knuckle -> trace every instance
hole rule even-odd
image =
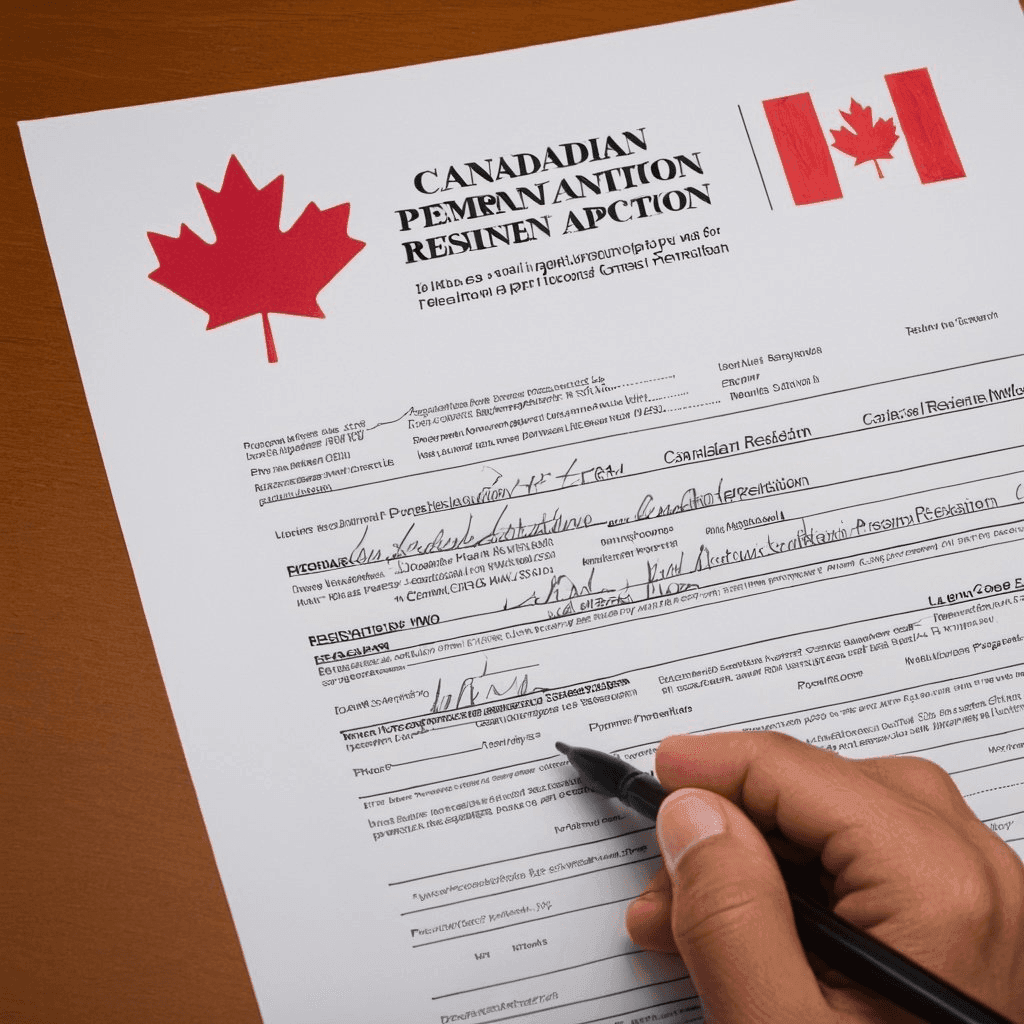
[[[736,879],[724,879],[713,883],[699,882],[686,886],[681,899],[673,900],[672,933],[679,949],[701,948],[713,939],[718,942],[727,941],[730,936],[745,932],[766,916],[786,912],[789,901],[765,891],[764,885]]]
[[[759,740],[764,745],[772,749],[779,750],[786,749],[791,750],[799,748],[803,748],[807,746],[804,742],[789,734],[783,732],[773,731],[764,731],[755,734],[755,741]]]
[[[995,923],[1002,918],[1011,886],[1007,886],[996,861],[984,851],[966,845],[958,862],[948,874],[945,887],[947,912],[960,934],[977,935],[989,932]]]
[[[968,809],[957,785],[945,770],[933,761],[918,756],[900,756],[893,759],[894,781],[899,788],[925,802],[938,804],[944,809]]]
[[[747,734],[759,752],[772,759],[776,758],[799,759],[808,764],[840,763],[847,760],[837,753],[813,746],[794,736],[787,733],[774,731],[765,731]]]
[[[904,755],[895,759],[896,763],[901,766],[902,773],[909,779],[947,791],[955,791],[959,797],[959,791],[949,774],[935,762],[926,758],[913,755]]]
[[[1024,863],[1007,843],[993,833],[989,832],[992,841],[992,856],[988,864],[991,883],[998,893],[998,901],[1003,915],[1017,927],[1024,918]]]

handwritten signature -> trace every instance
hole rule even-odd
[[[515,482],[508,484],[506,488],[511,496],[516,497],[528,496],[554,490],[559,490],[596,483],[626,475],[624,462],[596,464],[580,468],[578,459],[573,458],[567,467],[560,472],[548,470],[532,472],[528,477],[520,476],[515,478]],[[489,467],[497,476],[490,486],[492,490],[503,477],[499,470]]]
[[[516,698],[547,689],[530,684],[528,673],[518,668],[491,671],[486,658],[483,671],[477,675],[449,682],[439,678],[429,711],[433,713],[474,706],[491,700]],[[494,677],[515,672],[511,681],[503,685],[488,681]],[[488,680],[484,689],[483,680]]]
[[[474,517],[472,513],[468,515],[463,526],[452,532],[442,527],[435,530],[432,535],[418,536],[424,528],[417,522],[413,522],[399,541],[392,545],[393,551],[386,556],[388,561],[441,552],[542,537],[587,528],[593,524],[593,518],[589,513],[581,515],[566,515],[558,508],[542,511],[536,519],[524,521],[522,517],[512,520],[508,516],[509,508],[506,504],[482,531],[473,530]]]

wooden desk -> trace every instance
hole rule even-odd
[[[513,0],[412,0],[397,6],[370,0],[300,0],[275,4],[233,0],[48,3],[18,0],[19,10],[4,15],[0,232],[0,281],[4,290],[0,383],[2,514],[0,541],[0,1019],[3,1024],[183,1024],[187,1022],[253,1024],[259,1016],[165,695],[106,481],[48,257],[15,123],[27,119],[332,76],[521,46],[753,6],[751,0]]]

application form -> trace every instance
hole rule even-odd
[[[651,823],[584,789],[554,741],[611,749],[648,770],[660,738],[676,732],[777,729],[850,757],[920,754],[949,770],[977,815],[1017,850],[1024,849],[1024,307],[1018,266],[1024,215],[1019,193],[1022,23],[1017,3],[834,2],[827,0],[393,71],[22,124],[25,148],[88,399],[164,679],[262,1013],[267,1023],[533,1021],[543,1024],[699,1020],[701,1007],[678,959],[639,951],[624,934],[623,913],[660,863]]]

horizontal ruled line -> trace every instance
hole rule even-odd
[[[440,1000],[521,982],[581,968],[623,957],[646,953],[647,951],[640,948],[604,957],[547,971],[505,980],[441,995],[431,997],[432,1001]]]
[[[450,874],[494,866],[536,856],[542,856],[580,848],[617,839],[654,831],[653,826],[646,828],[633,830],[599,838],[548,849],[519,854],[496,860],[458,867],[388,883],[389,887],[414,883]]]
[[[507,889],[491,892],[487,892],[442,904],[420,907],[413,910],[403,912],[398,916],[403,917],[449,907],[482,899],[505,895],[538,887],[570,880],[623,867],[636,865],[660,859],[660,853],[650,856],[632,860],[624,860],[598,868],[565,875]]]
[[[518,927],[589,910],[596,909],[634,900],[641,894],[637,893],[630,896],[540,916],[510,922],[479,930],[413,944],[412,948],[419,948],[462,939],[514,927]]]
[[[1020,358],[1022,353],[1009,355],[915,373],[792,398],[678,421],[559,443],[504,455],[492,454],[488,457],[454,465],[421,470],[406,474],[369,480],[326,491],[293,496],[269,503],[266,507],[285,501],[314,497],[329,493],[343,493],[351,490],[487,464],[506,458],[517,458],[579,445],[583,443],[593,443],[655,431],[670,429],[735,416],[781,408],[803,402],[812,401],[913,380],[989,365]],[[913,420],[899,421],[867,428],[871,429],[922,421],[919,416]],[[956,412],[982,409],[988,406],[970,406],[963,410],[950,410]]]

